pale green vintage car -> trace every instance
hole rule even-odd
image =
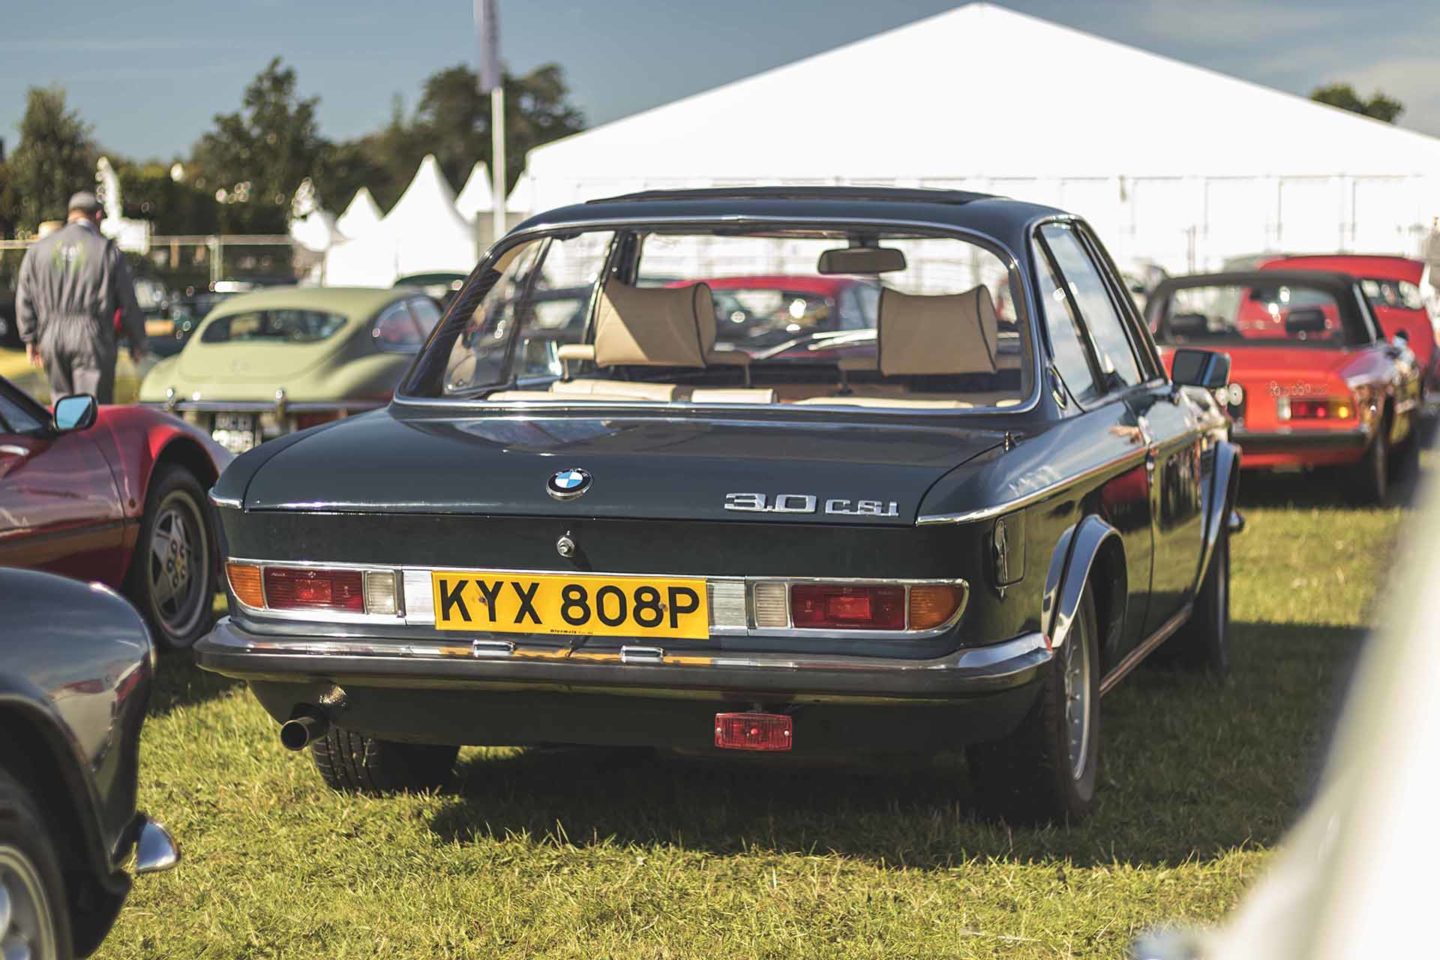
[[[314,288],[282,287],[237,296],[216,307],[178,354],[153,366],[140,387],[139,402],[170,410],[207,430],[217,442],[238,454],[269,438],[384,405],[441,314],[434,300],[414,288]]]

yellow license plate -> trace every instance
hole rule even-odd
[[[709,638],[708,594],[705,579],[569,575],[547,575],[478,571],[432,572],[432,585],[436,627],[443,630],[537,634],[702,639]]]

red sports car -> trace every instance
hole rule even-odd
[[[52,413],[0,377],[0,566],[42,569],[123,589],[146,617],[159,644],[174,648],[189,646],[207,629],[217,582],[219,547],[205,494],[232,456],[199,430],[163,412],[132,406],[97,407],[93,396],[72,396],[59,399]]]
[[[1404,342],[1387,343],[1359,278],[1335,272],[1269,270],[1172,278],[1161,282],[1147,304],[1148,322],[1166,360],[1173,347],[1196,346],[1229,352],[1232,360],[1230,384],[1215,394],[1232,419],[1232,434],[1244,449],[1243,469],[1341,468],[1351,494],[1365,502],[1383,502],[1393,461],[1401,452],[1410,452],[1421,389],[1417,358]]]
[[[1440,355],[1437,349],[1436,318],[1431,317],[1422,297],[1422,280],[1426,266],[1423,261],[1396,256],[1336,254],[1332,255],[1292,256],[1269,260],[1259,266],[1260,270],[1313,270],[1343,273],[1357,278],[1376,315],[1382,331],[1387,338],[1403,332],[1416,357],[1426,389],[1434,389],[1440,382]]]

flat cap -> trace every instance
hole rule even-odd
[[[92,191],[81,191],[75,193],[70,197],[67,209],[73,211],[78,210],[89,214],[93,214],[102,210],[103,206]]]

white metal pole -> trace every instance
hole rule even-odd
[[[506,232],[506,194],[505,103],[503,83],[496,83],[491,92],[492,161],[491,165],[493,204],[493,233],[492,242],[499,240]]]

